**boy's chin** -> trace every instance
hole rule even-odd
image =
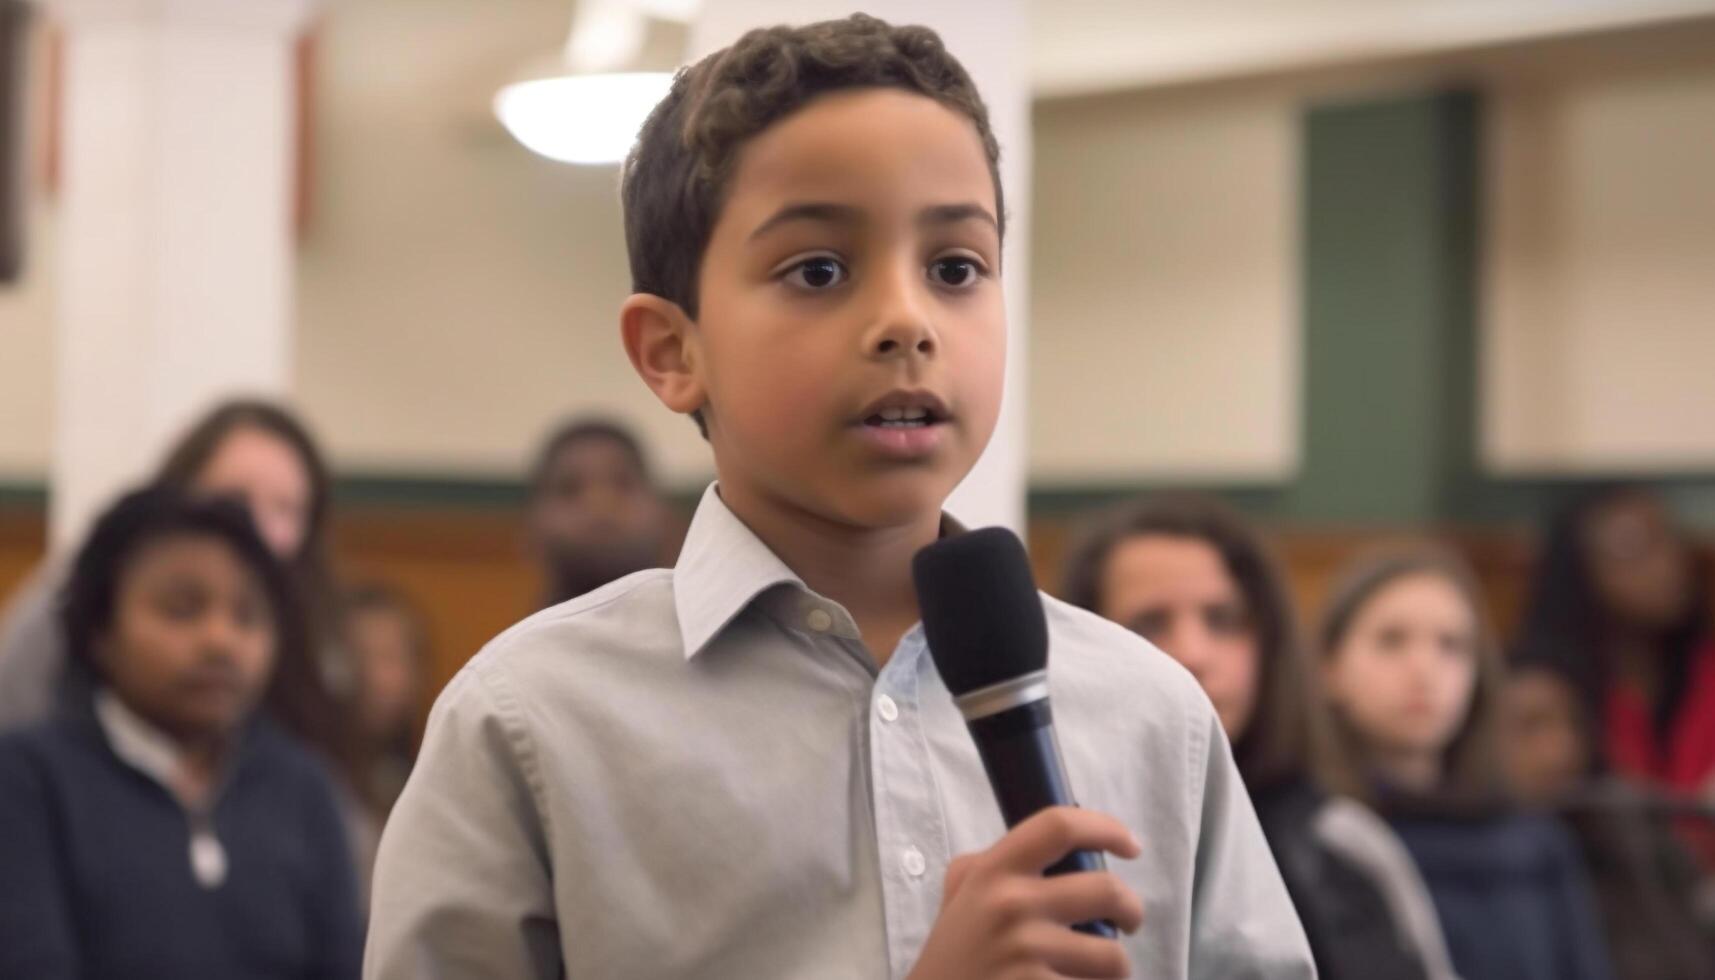
[[[847,482],[832,491],[833,499],[826,502],[842,521],[856,526],[879,529],[905,526],[931,517],[938,518],[947,499],[957,482],[943,475],[926,471],[909,471]]]

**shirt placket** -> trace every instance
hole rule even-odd
[[[932,776],[920,708],[917,664],[924,652],[920,629],[908,633],[877,677],[871,692],[868,716],[876,829],[891,975],[905,977],[921,951],[939,908],[942,884],[949,859],[946,834]]]

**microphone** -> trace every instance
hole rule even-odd
[[[1044,612],[1023,545],[1012,532],[998,526],[946,538],[919,551],[912,562],[915,585],[929,651],[967,723],[1009,829],[1045,807],[1075,804],[1054,732],[1047,680],[1048,634]],[[1097,852],[1074,851],[1044,871],[1048,875],[1105,870],[1104,858]],[[1112,922],[1098,921],[1074,925],[1075,930],[1108,938],[1118,937]]]

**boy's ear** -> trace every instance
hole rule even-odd
[[[691,414],[704,406],[706,398],[700,367],[700,357],[693,322],[678,304],[657,295],[638,293],[628,297],[621,306],[620,321],[623,344],[636,372],[668,409],[681,414]]]

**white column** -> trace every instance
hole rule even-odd
[[[847,16],[856,9],[896,24],[920,24],[933,28],[970,73],[985,100],[1002,153],[1001,168],[1008,214],[1003,276],[1009,323],[1009,349],[1006,394],[999,423],[987,452],[953,496],[947,509],[970,526],[1003,525],[1023,533],[1027,484],[1025,410],[1027,377],[1030,177],[1031,149],[1028,25],[1026,0],[867,0],[859,6],[848,0],[706,0],[692,28],[692,57],[699,57],[729,44],[749,29],[784,23],[800,24]]]
[[[58,247],[56,390],[50,508],[52,544],[64,547],[114,494],[148,474],[171,439],[215,399],[235,393],[284,394],[290,384],[292,251],[291,205],[295,101],[294,45],[314,4],[309,0],[55,0],[50,6],[64,28],[63,180]]]

